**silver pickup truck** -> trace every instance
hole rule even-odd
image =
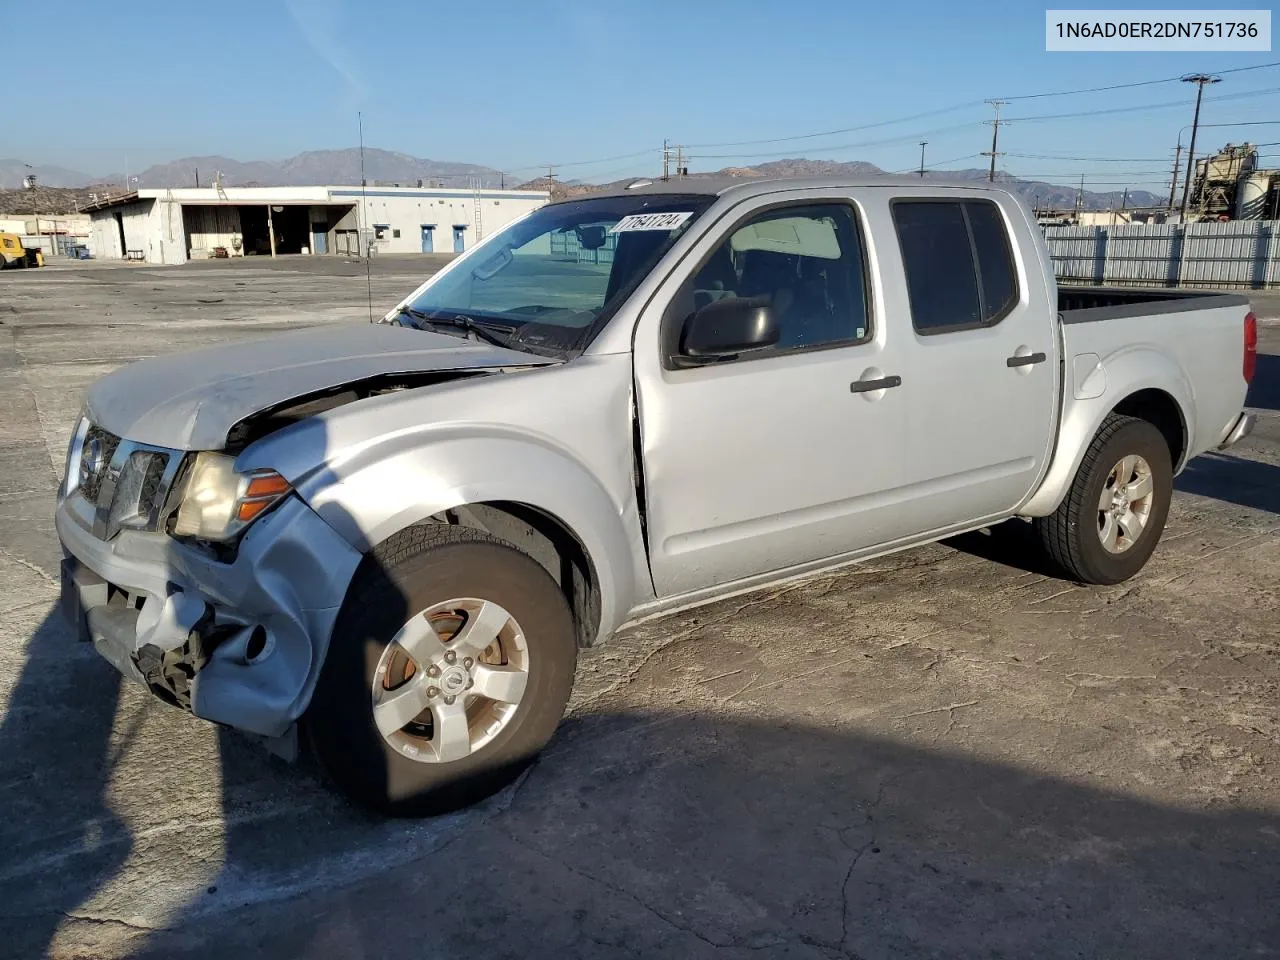
[[[1256,350],[1256,324],[1243,295],[1058,286],[1038,225],[1022,202],[999,188],[874,180],[669,180],[547,205],[491,236],[420,286],[377,323],[321,328],[136,362],[92,384],[70,445],[55,521],[64,550],[63,605],[76,627],[121,672],[193,715],[256,735],[286,755],[307,744],[338,788],[359,802],[394,815],[428,815],[477,801],[512,780],[554,735],[572,687],[577,653],[627,623],[1009,520],[1030,522],[1067,578],[1100,585],[1135,576],[1155,549],[1170,505],[1173,478],[1193,456],[1235,443],[1254,423],[1242,410]]]

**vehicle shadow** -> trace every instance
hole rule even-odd
[[[88,645],[79,643],[56,609],[37,626],[27,645],[26,656],[0,723],[0,796],[3,800],[0,822],[0,944],[0,952],[16,957],[45,956],[59,927],[119,871],[133,850],[134,836],[126,823],[115,813],[108,795],[117,755],[128,747],[131,731],[126,727],[118,738],[113,733],[123,680]]]
[[[1246,405],[1255,409],[1270,410],[1280,410],[1280,355],[1259,353],[1254,377],[1248,389]]]
[[[1175,482],[1175,489],[1254,509],[1280,514],[1280,467],[1264,462],[1249,460],[1223,453],[1207,453],[1191,460]]]
[[[315,879],[310,888],[287,900],[195,916],[175,915],[172,929],[153,934],[135,956],[150,958],[252,956],[271,957],[445,958],[468,953],[494,958],[783,956],[790,957],[1180,957],[1280,955],[1280,919],[1271,900],[1280,878],[1280,817],[1240,809],[1190,813],[1103,788],[944,749],[929,749],[842,728],[707,711],[610,712],[568,721],[526,780],[453,822],[450,846],[349,882],[334,877],[333,858],[300,843],[277,868]],[[310,837],[331,828],[330,821],[303,814],[287,828]],[[387,838],[372,827],[349,838],[361,847]],[[415,828],[403,822],[394,829],[407,839]]]
[[[1013,519],[979,530],[944,539],[940,544],[978,558],[1014,569],[1046,577],[1061,579],[1067,576],[1050,558],[1030,524],[1021,520]]]
[[[965,753],[870,735],[854,724],[818,725],[763,705],[732,711],[707,701],[701,708],[613,709],[569,718],[534,767],[515,785],[473,808],[426,821],[382,820],[349,805],[323,784],[308,761],[290,767],[233,732],[219,734],[221,865],[211,883],[199,882],[157,928],[124,944],[129,957],[379,958],[479,956],[500,958],[749,956],[897,958],[949,956],[1126,957],[1280,956],[1280,921],[1270,892],[1280,887],[1280,816],[1242,809],[1187,811],[1108,789],[1084,775],[1068,779]],[[65,682],[82,703],[71,717],[35,678],[65,664],[70,635],[48,620],[38,632],[0,735],[0,759],[25,771],[7,832],[6,914],[40,918],[8,933],[18,956],[41,956],[57,928],[96,892],[126,906],[130,890],[157,886],[156,878],[118,875],[131,846],[129,831],[108,812],[107,787],[116,754],[111,729],[120,682],[94,654],[75,658]],[[95,851],[64,868],[22,855],[34,826],[51,834],[68,830]],[[205,813],[207,800],[173,783],[128,783],[131,793],[164,793],[176,827]],[[183,829],[174,829],[155,860],[200,865]],[[160,868],[150,857],[128,869],[149,873]]]

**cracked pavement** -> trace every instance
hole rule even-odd
[[[1197,459],[1182,477],[1162,546],[1139,578],[1112,588],[1077,587],[1041,570],[1017,523],[636,626],[582,657],[569,716],[539,762],[514,785],[481,806],[432,821],[379,823],[334,797],[307,764],[291,766],[123,684],[91,650],[78,646],[54,609],[59,551],[52,527],[53,493],[84,386],[126,359],[301,325],[368,320],[363,268],[333,257],[164,268],[91,262],[0,274],[0,898],[0,937],[11,957],[456,957],[781,957],[792,958],[1280,956],[1280,594],[1280,325],[1263,323],[1259,376],[1249,397],[1261,420],[1255,435],[1230,452]],[[432,269],[416,257],[374,263],[375,314]],[[1280,298],[1256,297],[1259,317],[1280,318]]]

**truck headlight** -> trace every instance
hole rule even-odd
[[[202,452],[197,454],[189,472],[175,520],[174,534],[215,541],[230,541],[258,517],[291,491],[290,483],[273,470],[260,470],[241,475],[234,470],[234,457],[214,452]]]
[[[68,496],[76,490],[79,484],[82,453],[85,439],[90,423],[86,416],[81,415],[68,446],[63,482],[63,496]]]

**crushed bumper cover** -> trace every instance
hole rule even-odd
[[[252,526],[229,564],[162,534],[124,531],[108,542],[94,538],[72,499],[59,503],[55,524],[63,547],[62,608],[82,639],[88,641],[126,677],[149,687],[157,696],[202,718],[268,738],[285,736],[305,709],[324,660],[332,627],[361,555],[297,497],[290,497]]]

